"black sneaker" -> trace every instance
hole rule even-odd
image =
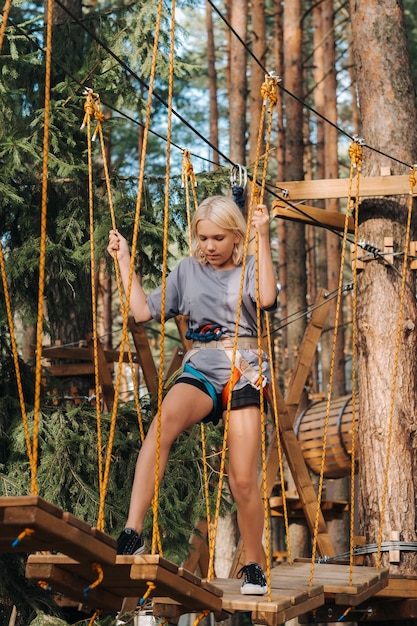
[[[134,529],[130,528],[125,528],[119,536],[117,540],[117,555],[138,555],[143,553],[145,548],[143,539],[141,535],[137,533]]]
[[[242,567],[237,574],[238,579],[244,576],[244,579],[240,590],[242,595],[264,595],[267,591],[267,582],[262,568],[256,563],[250,563]]]

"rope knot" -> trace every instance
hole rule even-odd
[[[265,106],[269,102],[271,107],[275,105],[278,101],[277,88],[277,77],[273,77],[268,75],[265,78],[264,82],[261,87],[261,95],[263,99]]]

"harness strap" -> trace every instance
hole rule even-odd
[[[226,384],[222,393],[222,399],[223,409],[227,404],[229,395],[230,387],[234,387],[243,374],[252,385],[258,389],[262,388],[265,394],[267,390],[267,379],[248,363],[239,350],[253,350],[258,348],[258,344],[257,339],[248,337],[238,338],[232,377]],[[185,355],[184,372],[187,367],[193,369],[194,376],[197,371],[187,363],[200,349],[218,349],[223,350],[232,362],[233,356],[233,342],[229,337],[224,337],[216,341],[201,342],[197,341],[193,341],[193,348]],[[198,371],[198,376],[202,380],[208,382]]]
[[[213,384],[202,374],[196,369],[186,362],[183,367],[183,371],[192,375],[203,382],[207,390],[207,391],[213,402],[215,412],[217,410],[218,400],[217,393],[215,388]]]

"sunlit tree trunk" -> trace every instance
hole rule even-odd
[[[417,351],[415,277],[407,265],[403,311],[397,337],[403,256],[399,255],[393,259],[394,268],[378,258],[366,263],[364,269],[358,276],[358,373],[359,395],[359,511],[361,531],[366,537],[367,543],[378,542],[382,526],[382,541],[390,540],[392,531],[399,531],[401,541],[416,541],[417,467],[416,411],[417,407]],[[392,174],[408,174],[408,168],[384,155],[388,154],[405,163],[414,163],[417,150],[417,117],[402,8],[396,0],[350,0],[357,83],[362,123],[361,133],[368,144],[381,152],[366,150],[363,171],[368,176],[379,175],[382,167],[391,169]],[[408,197],[392,196],[371,199],[361,202],[359,214],[359,237],[383,250],[385,237],[393,237],[395,251],[402,252],[404,248]],[[402,552],[400,566],[391,566],[391,571],[407,574],[415,573],[417,562],[416,552]],[[399,349],[395,391],[393,396],[394,366],[396,362],[396,345]],[[411,238],[416,240],[416,228],[413,224]],[[392,432],[390,449],[388,449],[388,432]]]
[[[290,3],[284,3],[283,23],[284,43],[284,70],[283,75],[285,88],[292,94],[296,95],[299,101],[286,94],[284,102],[286,132],[285,149],[285,179],[290,180],[300,180],[304,179],[303,162],[303,109],[301,104],[303,79],[301,59],[302,59],[302,6],[300,0],[295,0]],[[305,228],[303,224],[289,221],[285,223],[287,304],[289,316],[305,309],[306,303],[306,257]],[[305,317],[296,315],[287,328],[287,338],[288,360],[286,369],[291,371],[304,333],[305,325]],[[306,525],[293,523],[290,529],[291,543],[294,556],[307,556],[309,548]]]
[[[251,70],[249,100],[249,164],[254,163],[256,156],[262,106],[261,88],[265,78],[264,72],[258,63],[252,57],[251,64]],[[265,4],[264,0],[260,0],[251,4],[252,28],[251,36],[252,42],[252,49],[256,58],[265,66],[266,48],[265,19]],[[263,156],[264,150],[263,131],[258,155]]]
[[[339,178],[338,153],[338,142],[336,92],[337,87],[335,59],[334,10],[334,0],[323,0],[322,4],[323,68],[324,109],[326,118],[333,124],[324,124],[324,174],[326,179],[335,179]],[[335,397],[339,397],[345,393],[345,366],[343,316],[342,307],[337,321],[336,316],[336,301],[335,299],[329,311],[327,323],[332,330],[323,335],[323,383],[328,384],[330,373],[330,365],[334,354],[334,364],[332,384],[332,392]],[[339,288],[339,280],[341,255],[340,240],[339,236],[327,230],[326,235],[327,279],[327,287],[331,293]],[[327,199],[325,205],[327,210],[338,212],[341,204],[337,198]],[[333,329],[338,326],[335,346]]]
[[[305,229],[303,224],[286,222],[286,239],[287,253],[286,258],[288,315],[304,309],[306,304],[306,278],[305,274],[306,262],[305,239]],[[301,2],[297,0],[288,5],[284,4],[284,83],[287,91],[295,95],[301,100],[303,79],[301,63],[302,48]],[[300,180],[304,179],[303,162],[303,108],[299,101],[285,94],[286,135],[285,146],[285,175],[287,180]],[[305,320],[302,316],[297,321],[293,321],[288,327],[287,333],[288,339],[288,349],[290,353],[297,351],[302,339],[305,327]]]
[[[215,44],[213,24],[212,13],[212,9],[210,3],[206,0],[206,16],[207,38],[207,53],[208,75],[209,88],[210,106],[210,142],[214,148],[218,148],[219,139],[218,126],[218,114],[217,91],[216,69],[215,60]],[[214,163],[216,168],[219,164],[219,159],[218,150],[212,149],[211,159]]]
[[[230,41],[230,77],[229,100],[230,144],[230,158],[234,163],[245,164],[245,146],[247,94],[246,71],[247,54],[245,48],[235,35],[232,33]],[[243,0],[234,0],[231,4],[231,24],[233,28],[243,41],[246,41],[247,29],[248,3]]]

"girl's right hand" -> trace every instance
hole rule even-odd
[[[116,258],[120,261],[124,258],[130,258],[129,246],[126,239],[116,230],[109,230],[109,241],[107,249],[108,253],[114,258]]]

